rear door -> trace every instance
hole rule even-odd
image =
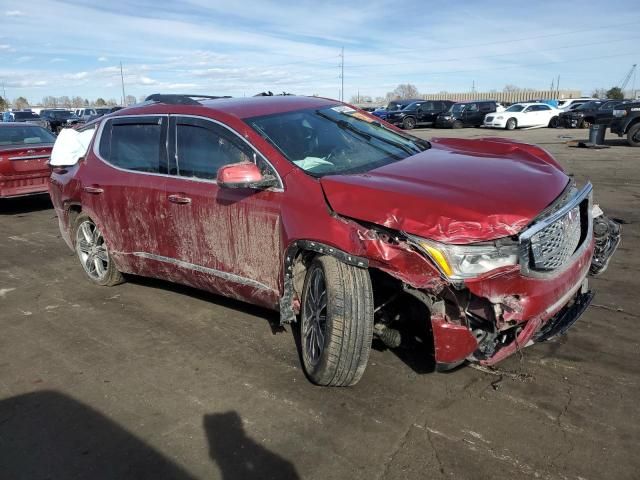
[[[164,184],[167,172],[167,160],[166,139],[169,117],[160,115],[118,117],[109,119],[101,125],[92,154],[88,155],[87,165],[79,171],[79,176],[82,186],[82,204],[100,228],[121,270],[131,273],[160,276],[150,263],[141,261],[139,252],[160,252],[164,243],[164,226],[159,209],[164,196]]]
[[[280,208],[283,192],[282,187],[265,190],[220,188],[216,181],[217,170],[222,166],[245,161],[257,163],[265,173],[277,175],[274,168],[239,135],[218,122],[201,117],[171,116],[170,129],[170,175],[167,179],[161,215],[167,219],[166,234],[171,241],[166,244],[162,260],[179,268],[180,282],[198,287],[219,292],[225,295],[274,308],[278,300],[280,267],[282,263],[281,226]]]
[[[470,103],[465,106],[463,117],[463,124],[471,126],[477,124],[480,113],[479,103]]]

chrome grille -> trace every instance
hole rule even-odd
[[[563,216],[535,234],[531,238],[532,267],[536,270],[541,270],[545,271],[557,269],[567,262],[579,246],[581,235],[581,220],[580,207],[576,206]]]

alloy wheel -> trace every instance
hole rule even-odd
[[[77,230],[76,237],[76,252],[85,271],[93,280],[103,280],[108,273],[110,260],[102,234],[96,225],[91,220],[86,220],[80,224]]]
[[[327,326],[327,293],[324,273],[322,268],[315,268],[312,272],[309,281],[308,288],[303,311],[302,322],[302,332],[303,352],[306,362],[311,366],[315,367],[320,360],[324,349]]]

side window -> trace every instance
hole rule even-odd
[[[425,111],[433,111],[434,109],[434,102],[427,102],[422,104],[422,110]]]
[[[494,106],[492,104],[488,103],[483,103],[481,104],[480,105],[480,111],[483,112],[488,112],[495,111],[495,108],[491,108]]]
[[[222,127],[205,120],[182,118],[177,118],[175,125],[175,153],[176,165],[171,167],[171,173],[179,176],[206,179],[215,179],[219,168],[225,165],[249,161],[254,161],[254,152],[239,139]]]
[[[139,172],[160,173],[167,173],[166,153],[163,140],[166,128],[163,119],[159,117],[141,117],[139,118],[127,118],[110,120],[105,124],[100,141],[99,148],[100,156],[109,163],[120,168]]]
[[[465,110],[471,113],[474,113],[479,111],[479,107],[477,103],[472,103],[474,104],[469,104]]]
[[[546,111],[551,110],[550,106],[549,106],[545,104],[542,104],[538,106],[538,110],[542,111]]]

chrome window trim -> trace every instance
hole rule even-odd
[[[8,157],[8,160],[13,161],[26,160],[35,159],[50,158],[50,154],[39,154],[41,155],[36,155],[18,156]]]
[[[267,190],[267,191],[280,192],[284,192],[284,184],[278,171],[273,164],[239,133],[223,123],[217,120],[203,116],[187,114],[158,114],[146,113],[148,114],[122,115],[114,117],[106,118],[100,124],[94,138],[92,150],[95,156],[106,165],[120,171],[133,174],[163,177],[218,185],[216,179],[202,179],[195,177],[183,177],[166,173],[139,172],[139,171],[125,169],[112,164],[101,156],[99,152],[99,147],[104,129],[106,124],[119,119],[151,117],[166,118],[169,123],[171,117],[194,118],[209,121],[224,128],[240,139],[257,155],[264,160],[274,172],[280,185]],[[167,126],[167,136],[165,146],[168,152],[170,131],[169,129],[170,125],[168,122]]]
[[[272,288],[262,283],[252,279],[231,273],[191,263],[171,257],[167,257],[147,252],[133,252],[132,255],[138,257],[172,264],[184,268],[211,275],[219,278],[262,290],[274,291]]]
[[[582,255],[587,247],[591,244],[591,240],[593,236],[592,199],[592,192],[593,188],[591,183],[587,182],[585,186],[568,199],[563,206],[548,216],[541,219],[519,234],[521,272],[524,276],[536,278],[551,278],[563,273],[574,264],[576,258]],[[587,232],[585,238],[582,243],[562,267],[548,271],[537,271],[530,269],[528,263],[531,238],[537,233],[560,219],[574,208],[582,203],[586,199],[588,200],[587,211]],[[527,259],[526,263],[523,259]]]

